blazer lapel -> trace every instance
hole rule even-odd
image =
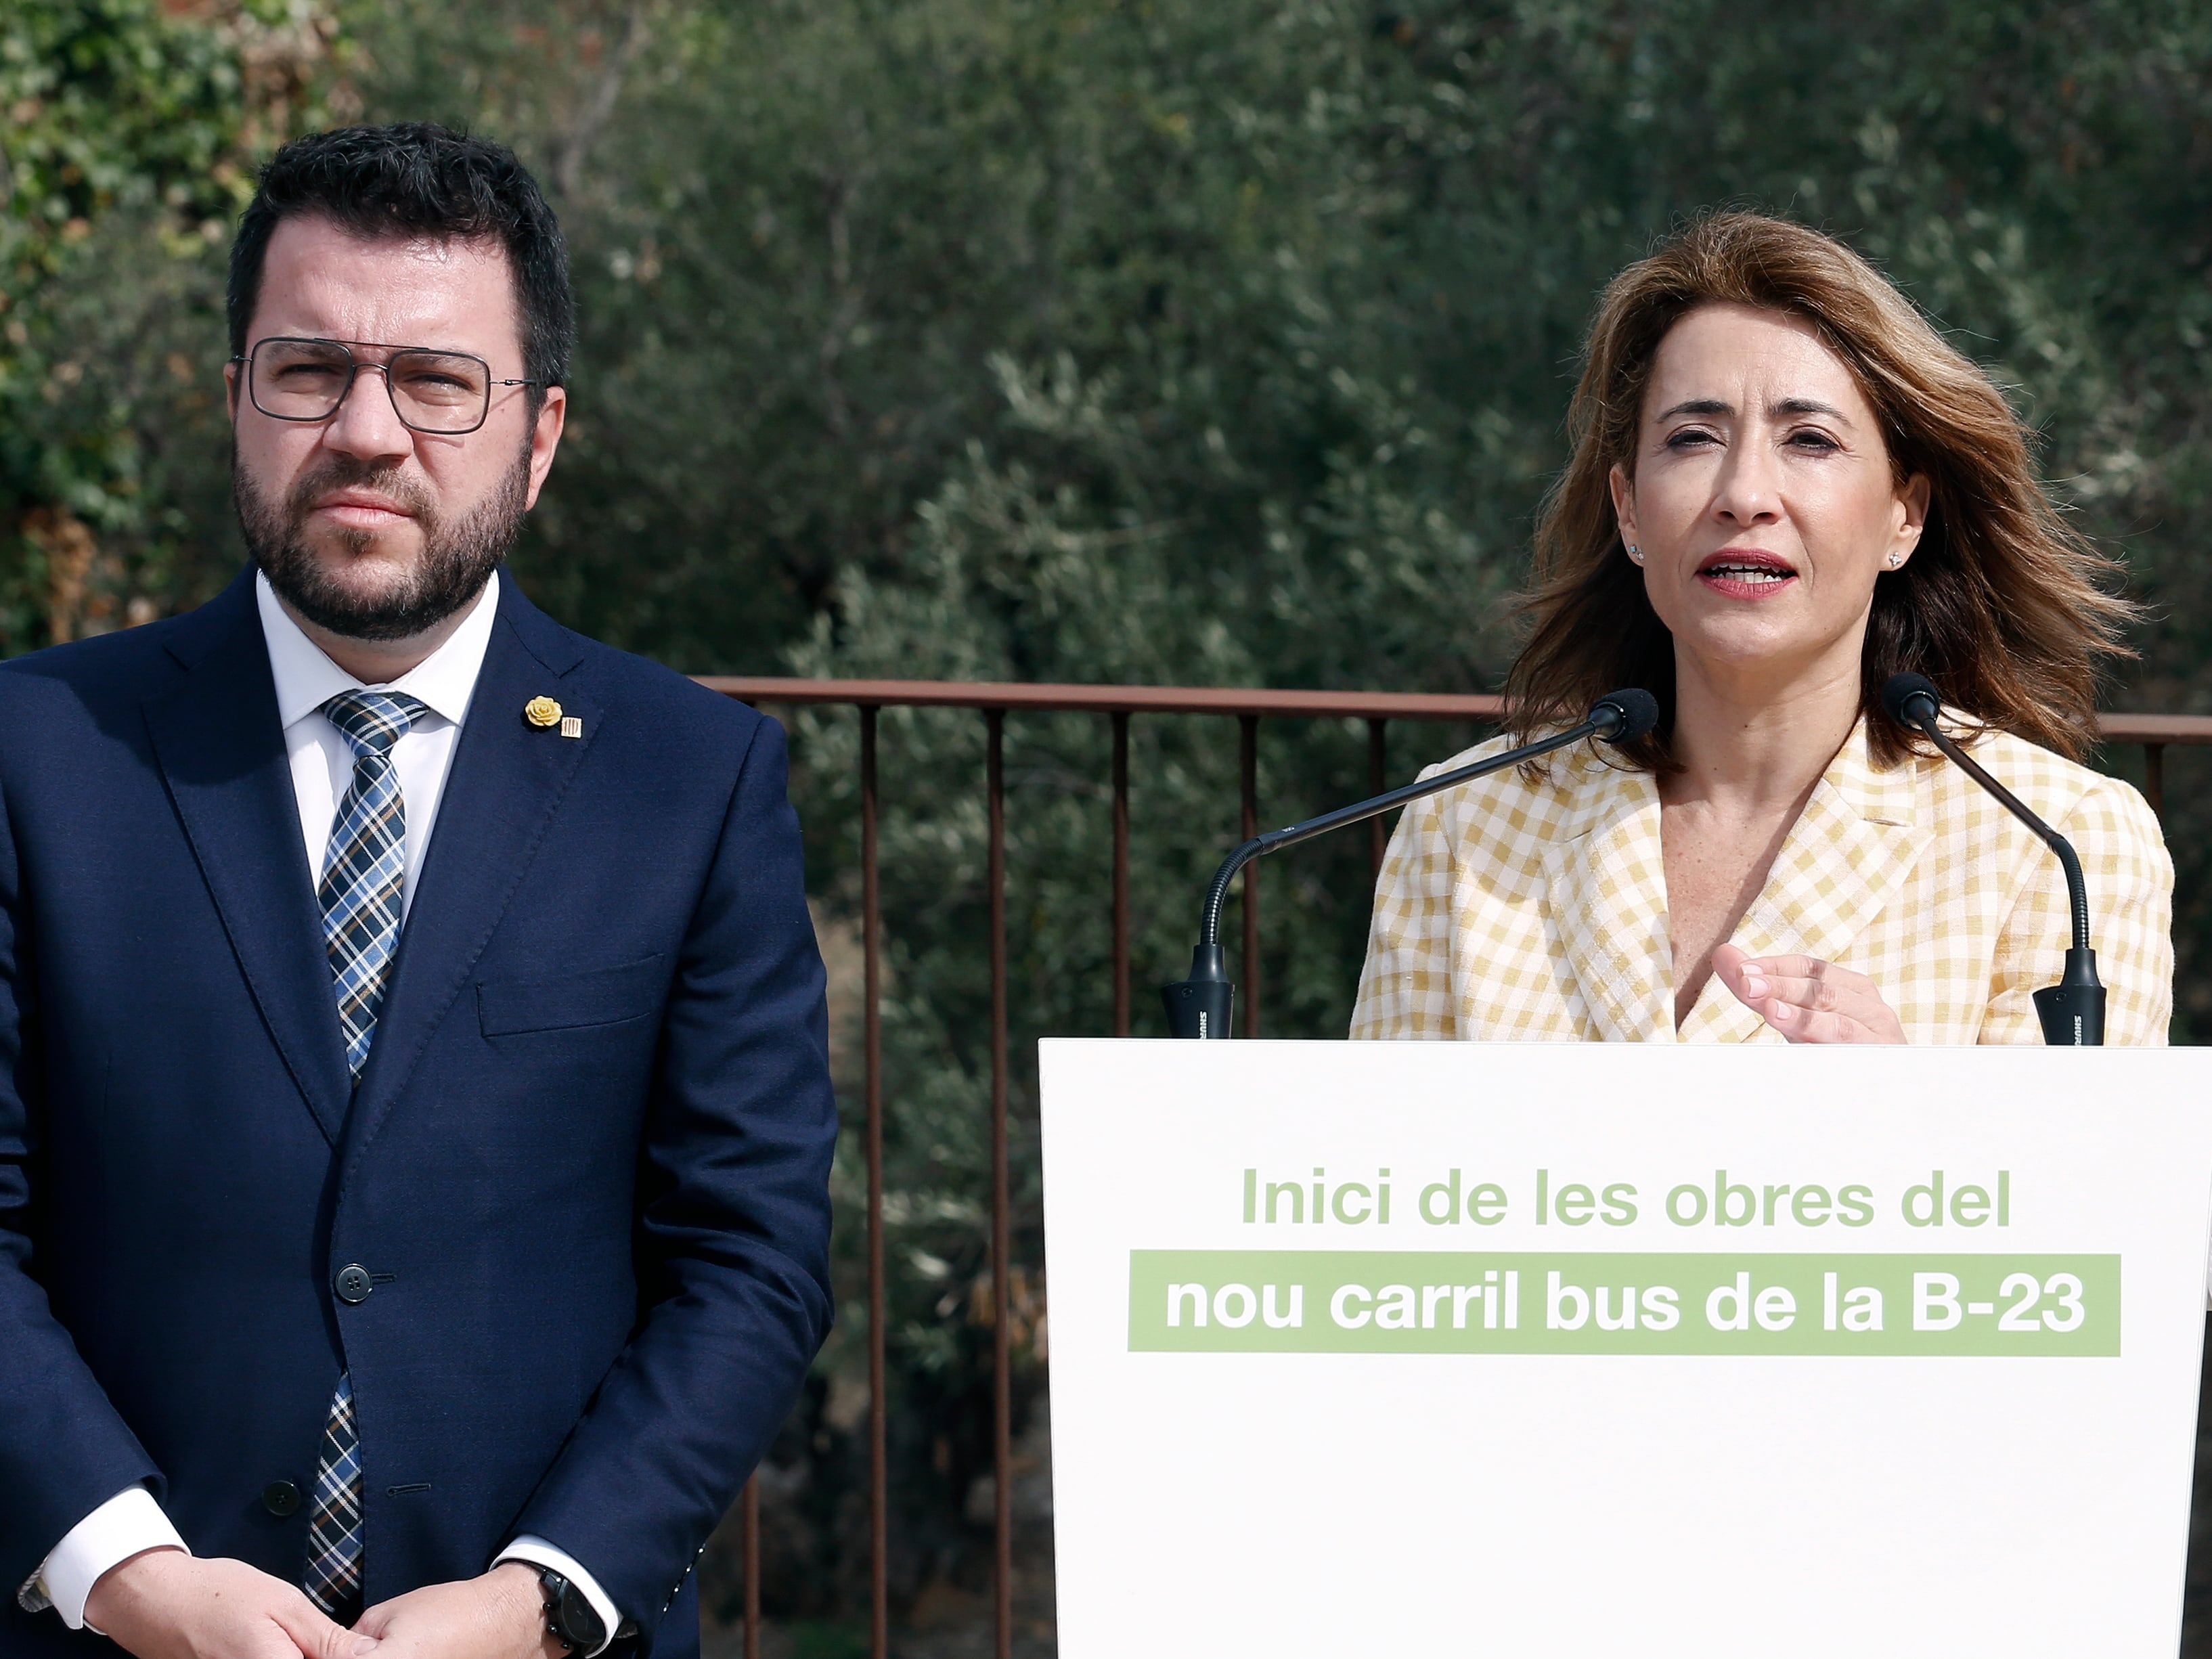
[[[601,710],[581,685],[567,678],[583,657],[579,641],[530,605],[503,569],[498,613],[453,757],[346,1135],[349,1162],[368,1146],[404,1088],[431,1034],[447,1012],[511,900],[599,726]],[[570,739],[525,720],[524,704],[547,694],[582,722],[582,736]]]
[[[1573,784],[1578,795],[1559,841],[1545,856],[1547,901],[1559,944],[1583,995],[1598,1040],[1673,1042],[1671,954],[1656,781],[1648,774],[1615,769],[1589,757],[1578,757]]]
[[[1831,962],[1841,961],[1888,902],[1929,841],[1931,832],[1917,821],[1914,767],[1908,763],[1884,773],[1873,767],[1863,720],[1837,754],[1777,855],[1767,880],[1732,935],[1732,941],[1753,957],[1804,955]],[[1685,1041],[1748,1041],[1766,1031],[1764,1023],[1714,977],[1710,980],[1681,1031]]]
[[[250,570],[180,629],[168,648],[189,672],[180,685],[145,702],[143,711],[156,761],[252,994],[310,1113],[334,1145],[343,1131],[349,1085],[321,928]]]

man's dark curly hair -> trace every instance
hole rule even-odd
[[[243,215],[230,256],[227,307],[231,352],[242,356],[262,280],[267,246],[277,225],[288,218],[319,215],[364,238],[404,237],[497,241],[506,249],[514,283],[526,377],[552,386],[566,382],[576,333],[565,242],[556,219],[529,172],[505,147],[431,124],[406,123],[377,127],[356,126],[305,136],[282,147],[261,172],[255,197]]]

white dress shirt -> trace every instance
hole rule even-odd
[[[356,757],[346,738],[320,711],[333,696],[364,688],[410,696],[427,708],[390,751],[402,793],[406,829],[402,918],[410,908],[461,726],[466,715],[496,615],[498,577],[495,572],[471,613],[440,647],[409,673],[389,684],[368,688],[324,654],[283,610],[264,577],[257,577],[257,595],[312,880],[320,880],[338,806],[350,787]]]
[[[319,883],[339,805],[351,784],[356,757],[348,741],[321,712],[330,698],[361,688],[407,694],[427,708],[392,750],[406,817],[402,920],[410,907],[458,740],[495,622],[500,578],[495,572],[472,609],[450,637],[421,664],[396,681],[370,688],[339,666],[310,640],[280,605],[265,577],[257,577],[257,597],[311,878]],[[112,1567],[149,1549],[187,1547],[149,1491],[136,1485],[101,1504],[61,1540],[19,1598],[27,1607],[52,1606],[70,1628],[83,1628],[84,1604],[98,1579]],[[545,1540],[526,1534],[514,1539],[497,1559],[523,1561],[562,1572],[584,1594],[611,1635],[622,1621],[616,1607],[582,1565]]]

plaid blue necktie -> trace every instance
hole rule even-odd
[[[351,784],[336,814],[319,891],[327,953],[350,1075],[357,1087],[370,1052],[401,925],[405,858],[404,808],[392,749],[426,708],[410,697],[362,690],[336,696],[324,706],[324,714],[347,740],[356,757]],[[310,1511],[306,1593],[325,1613],[349,1626],[360,1613],[362,1593],[362,1475],[349,1371],[340,1377],[325,1427]]]
[[[390,751],[426,708],[414,698],[363,690],[336,696],[323,707],[325,716],[347,740],[356,756],[352,782],[336,814],[319,891],[325,936],[350,1074],[356,1085],[366,1065],[400,929],[405,858],[404,811],[398,777]]]
[[[336,1621],[349,1626],[362,1612],[363,1577],[362,1561],[362,1472],[349,1372],[341,1376],[325,1427],[311,1506],[305,1589],[311,1600]]]

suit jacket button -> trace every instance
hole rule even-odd
[[[371,1277],[367,1269],[360,1264],[350,1264],[339,1270],[335,1278],[334,1287],[338,1298],[349,1304],[357,1304],[365,1301],[371,1293],[373,1287]]]
[[[289,1480],[277,1480],[266,1485],[261,1495],[261,1502],[270,1514],[279,1518],[288,1517],[297,1512],[301,1506],[301,1496],[297,1486]]]

